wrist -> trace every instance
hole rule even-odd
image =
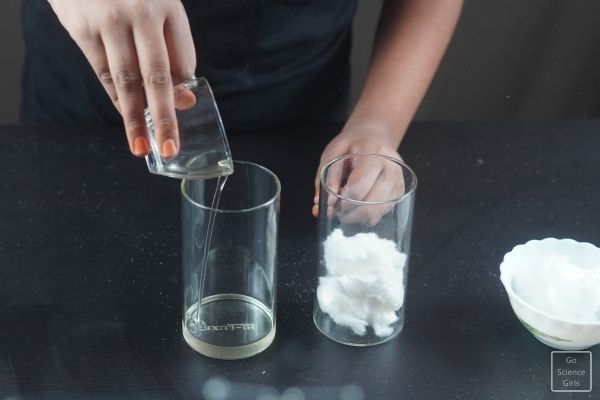
[[[399,145],[403,136],[403,132],[398,132],[392,122],[383,116],[375,114],[363,113],[354,112],[347,121],[342,132],[347,132],[350,134],[358,134],[367,135],[372,139],[374,138],[387,143],[392,147],[397,148]]]

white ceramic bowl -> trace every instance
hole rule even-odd
[[[549,238],[541,240],[533,240],[521,245],[515,246],[512,251],[506,254],[500,266],[501,274],[500,278],[506,290],[513,310],[520,321],[538,340],[551,347],[563,350],[579,350],[586,349],[600,343],[600,322],[581,322],[554,317],[524,301],[513,289],[513,279],[516,271],[520,266],[528,264],[532,265],[539,264],[542,257],[549,254],[566,255],[574,264],[583,268],[590,267],[597,267],[600,263],[600,249],[589,243],[578,242],[570,239],[562,239]]]

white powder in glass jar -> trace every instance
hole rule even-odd
[[[360,233],[346,238],[340,229],[335,229],[324,242],[324,259],[327,275],[320,278],[317,290],[317,299],[321,310],[329,315],[336,324],[350,328],[357,335],[365,335],[367,326],[371,326],[376,336],[385,337],[393,333],[392,324],[398,320],[397,311],[402,307],[404,299],[404,271],[407,255],[397,250],[396,242],[378,237],[375,233]]]

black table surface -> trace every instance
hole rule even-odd
[[[311,319],[316,276],[316,222],[310,214],[314,173],[321,149],[340,126],[315,123],[249,135],[230,137],[233,157],[260,163],[280,175],[282,187],[278,274],[277,337],[266,351],[250,359],[235,361],[210,360],[188,348],[181,335],[180,207],[178,181],[149,174],[144,162],[129,155],[119,129],[98,127],[30,128],[0,126],[0,399],[289,399],[525,399],[600,398],[600,387],[589,393],[552,393],[550,386],[550,348],[538,342],[515,318],[499,278],[499,266],[504,254],[517,244],[536,238],[563,237],[600,244],[600,121],[567,121],[559,122],[414,122],[400,150],[419,178],[415,215],[404,330],[396,339],[377,347],[355,348],[335,343],[318,333]],[[600,385],[600,367],[593,366],[594,385]],[[599,345],[591,353],[600,361]]]

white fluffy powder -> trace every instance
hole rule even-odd
[[[365,335],[367,326],[372,327],[376,335],[382,337],[390,335],[393,331],[392,324],[399,319],[395,312],[403,306],[404,296],[404,269],[407,255],[398,251],[394,241],[380,238],[374,233],[360,233],[346,238],[340,229],[335,229],[324,242],[324,258],[327,275],[320,278],[317,290],[317,300],[322,311],[326,313],[339,325],[350,328],[356,335]]]
[[[538,309],[558,318],[583,322],[595,322],[600,321],[600,266],[592,268],[582,268],[571,263],[565,255],[548,255],[539,264],[535,265],[528,264],[524,265],[516,271],[513,280],[513,290],[525,301]]]

